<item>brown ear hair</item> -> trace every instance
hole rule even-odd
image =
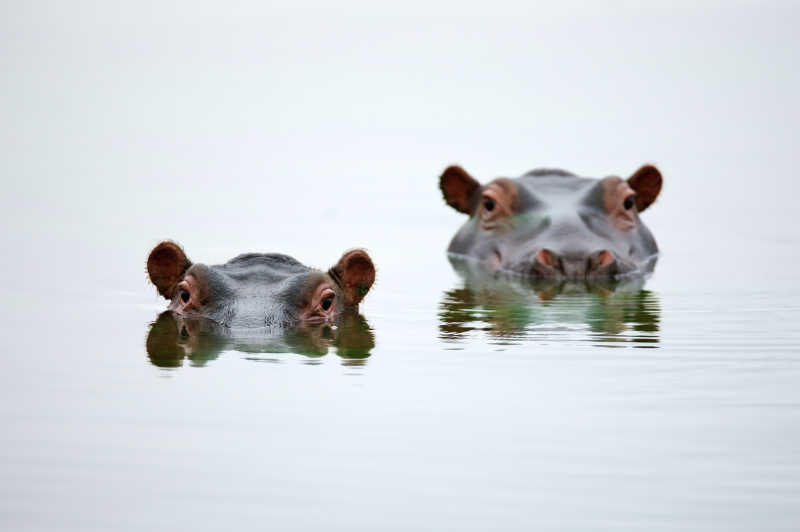
[[[440,188],[447,204],[460,212],[471,215],[475,206],[476,196],[475,192],[481,188],[480,183],[471,176],[461,167],[456,165],[452,165],[445,169],[440,178]]]
[[[627,180],[629,185],[636,192],[636,207],[640,213],[650,206],[656,199],[660,192],[663,180],[660,172],[654,165],[643,165]]]
[[[172,299],[178,284],[182,279],[186,271],[192,264],[180,246],[176,243],[169,241],[163,241],[153,248],[147,259],[147,269],[151,282],[156,286],[158,293],[167,299]]]
[[[363,249],[354,249],[344,253],[336,265],[331,268],[328,273],[339,286],[342,291],[345,306],[352,307],[358,305],[370,289],[375,279],[375,268],[368,254]]]

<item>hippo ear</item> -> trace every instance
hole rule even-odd
[[[375,268],[368,254],[364,250],[356,249],[345,253],[334,267],[329,270],[329,274],[342,290],[345,306],[352,307],[357,305],[365,296],[374,282],[375,276]]]
[[[156,286],[158,293],[167,299],[172,299],[177,285],[183,278],[185,272],[192,264],[178,244],[168,241],[164,241],[159,244],[151,251],[147,260],[147,269],[151,282]]]
[[[627,180],[629,185],[636,192],[636,206],[638,211],[642,212],[654,202],[659,194],[662,186],[662,175],[656,167],[651,165],[645,165],[640,168]]]
[[[480,183],[467,173],[464,169],[459,166],[454,165],[448,167],[442,174],[440,178],[440,188],[447,204],[460,212],[471,215],[474,208],[475,192],[481,188]]]

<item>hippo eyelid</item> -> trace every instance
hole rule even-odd
[[[505,181],[501,179],[493,182],[484,187],[481,193],[480,205],[477,211],[484,222],[489,223],[504,217],[513,216],[516,212],[515,204],[516,191],[515,186],[511,191],[508,185],[504,186]]]

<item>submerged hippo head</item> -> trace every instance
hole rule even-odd
[[[221,265],[192,264],[178,244],[166,241],[159,244],[152,250],[147,260],[148,273],[159,294],[171,301],[168,309],[181,316],[207,318],[229,327],[282,327],[305,323],[331,323],[346,309],[355,309],[373,284],[375,276],[373,263],[365,251],[356,249],[346,252],[334,267],[325,272],[312,269],[286,255],[252,253],[240,255]]]
[[[516,179],[498,178],[483,186],[459,166],[449,166],[440,177],[440,187],[447,203],[457,210],[470,216],[451,241],[447,252],[479,260],[489,267],[540,278],[580,280],[609,279],[636,272],[644,273],[653,267],[658,250],[655,240],[638,215],[654,202],[661,190],[662,176],[654,166],[644,165],[626,180],[615,176],[598,179],[578,177],[564,170],[536,169]]]

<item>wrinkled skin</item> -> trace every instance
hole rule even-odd
[[[638,215],[655,201],[661,189],[662,177],[659,171],[651,165],[645,165],[627,180],[612,176],[603,179],[581,178],[563,170],[537,169],[515,179],[498,178],[483,186],[458,166],[448,167],[440,178],[440,187],[447,203],[455,209],[471,216],[450,242],[448,254],[472,258],[491,270],[501,270],[540,279],[600,280],[649,273],[654,267],[658,252],[657,243]]]
[[[222,265],[193,264],[176,243],[167,241],[159,244],[151,252],[147,261],[148,273],[159,294],[170,301],[168,309],[181,318],[204,318],[228,328],[274,328],[318,324],[333,324],[345,310],[356,311],[359,304],[374,282],[375,270],[371,260],[364,250],[347,251],[338,262],[326,272],[312,269],[283,254],[242,254]]]
[[[373,331],[364,317],[353,310],[346,310],[338,317],[336,327],[332,327],[327,324],[284,328],[231,329],[209,319],[183,317],[170,311],[162,312],[150,327],[146,343],[148,358],[153,365],[166,368],[182,366],[185,358],[194,366],[204,366],[209,360],[214,360],[224,351],[232,350],[253,355],[269,353],[297,353],[313,359],[326,355],[331,347],[335,348],[337,354],[346,365],[360,365],[365,362],[375,344]],[[259,361],[277,361],[272,358],[252,357]]]

